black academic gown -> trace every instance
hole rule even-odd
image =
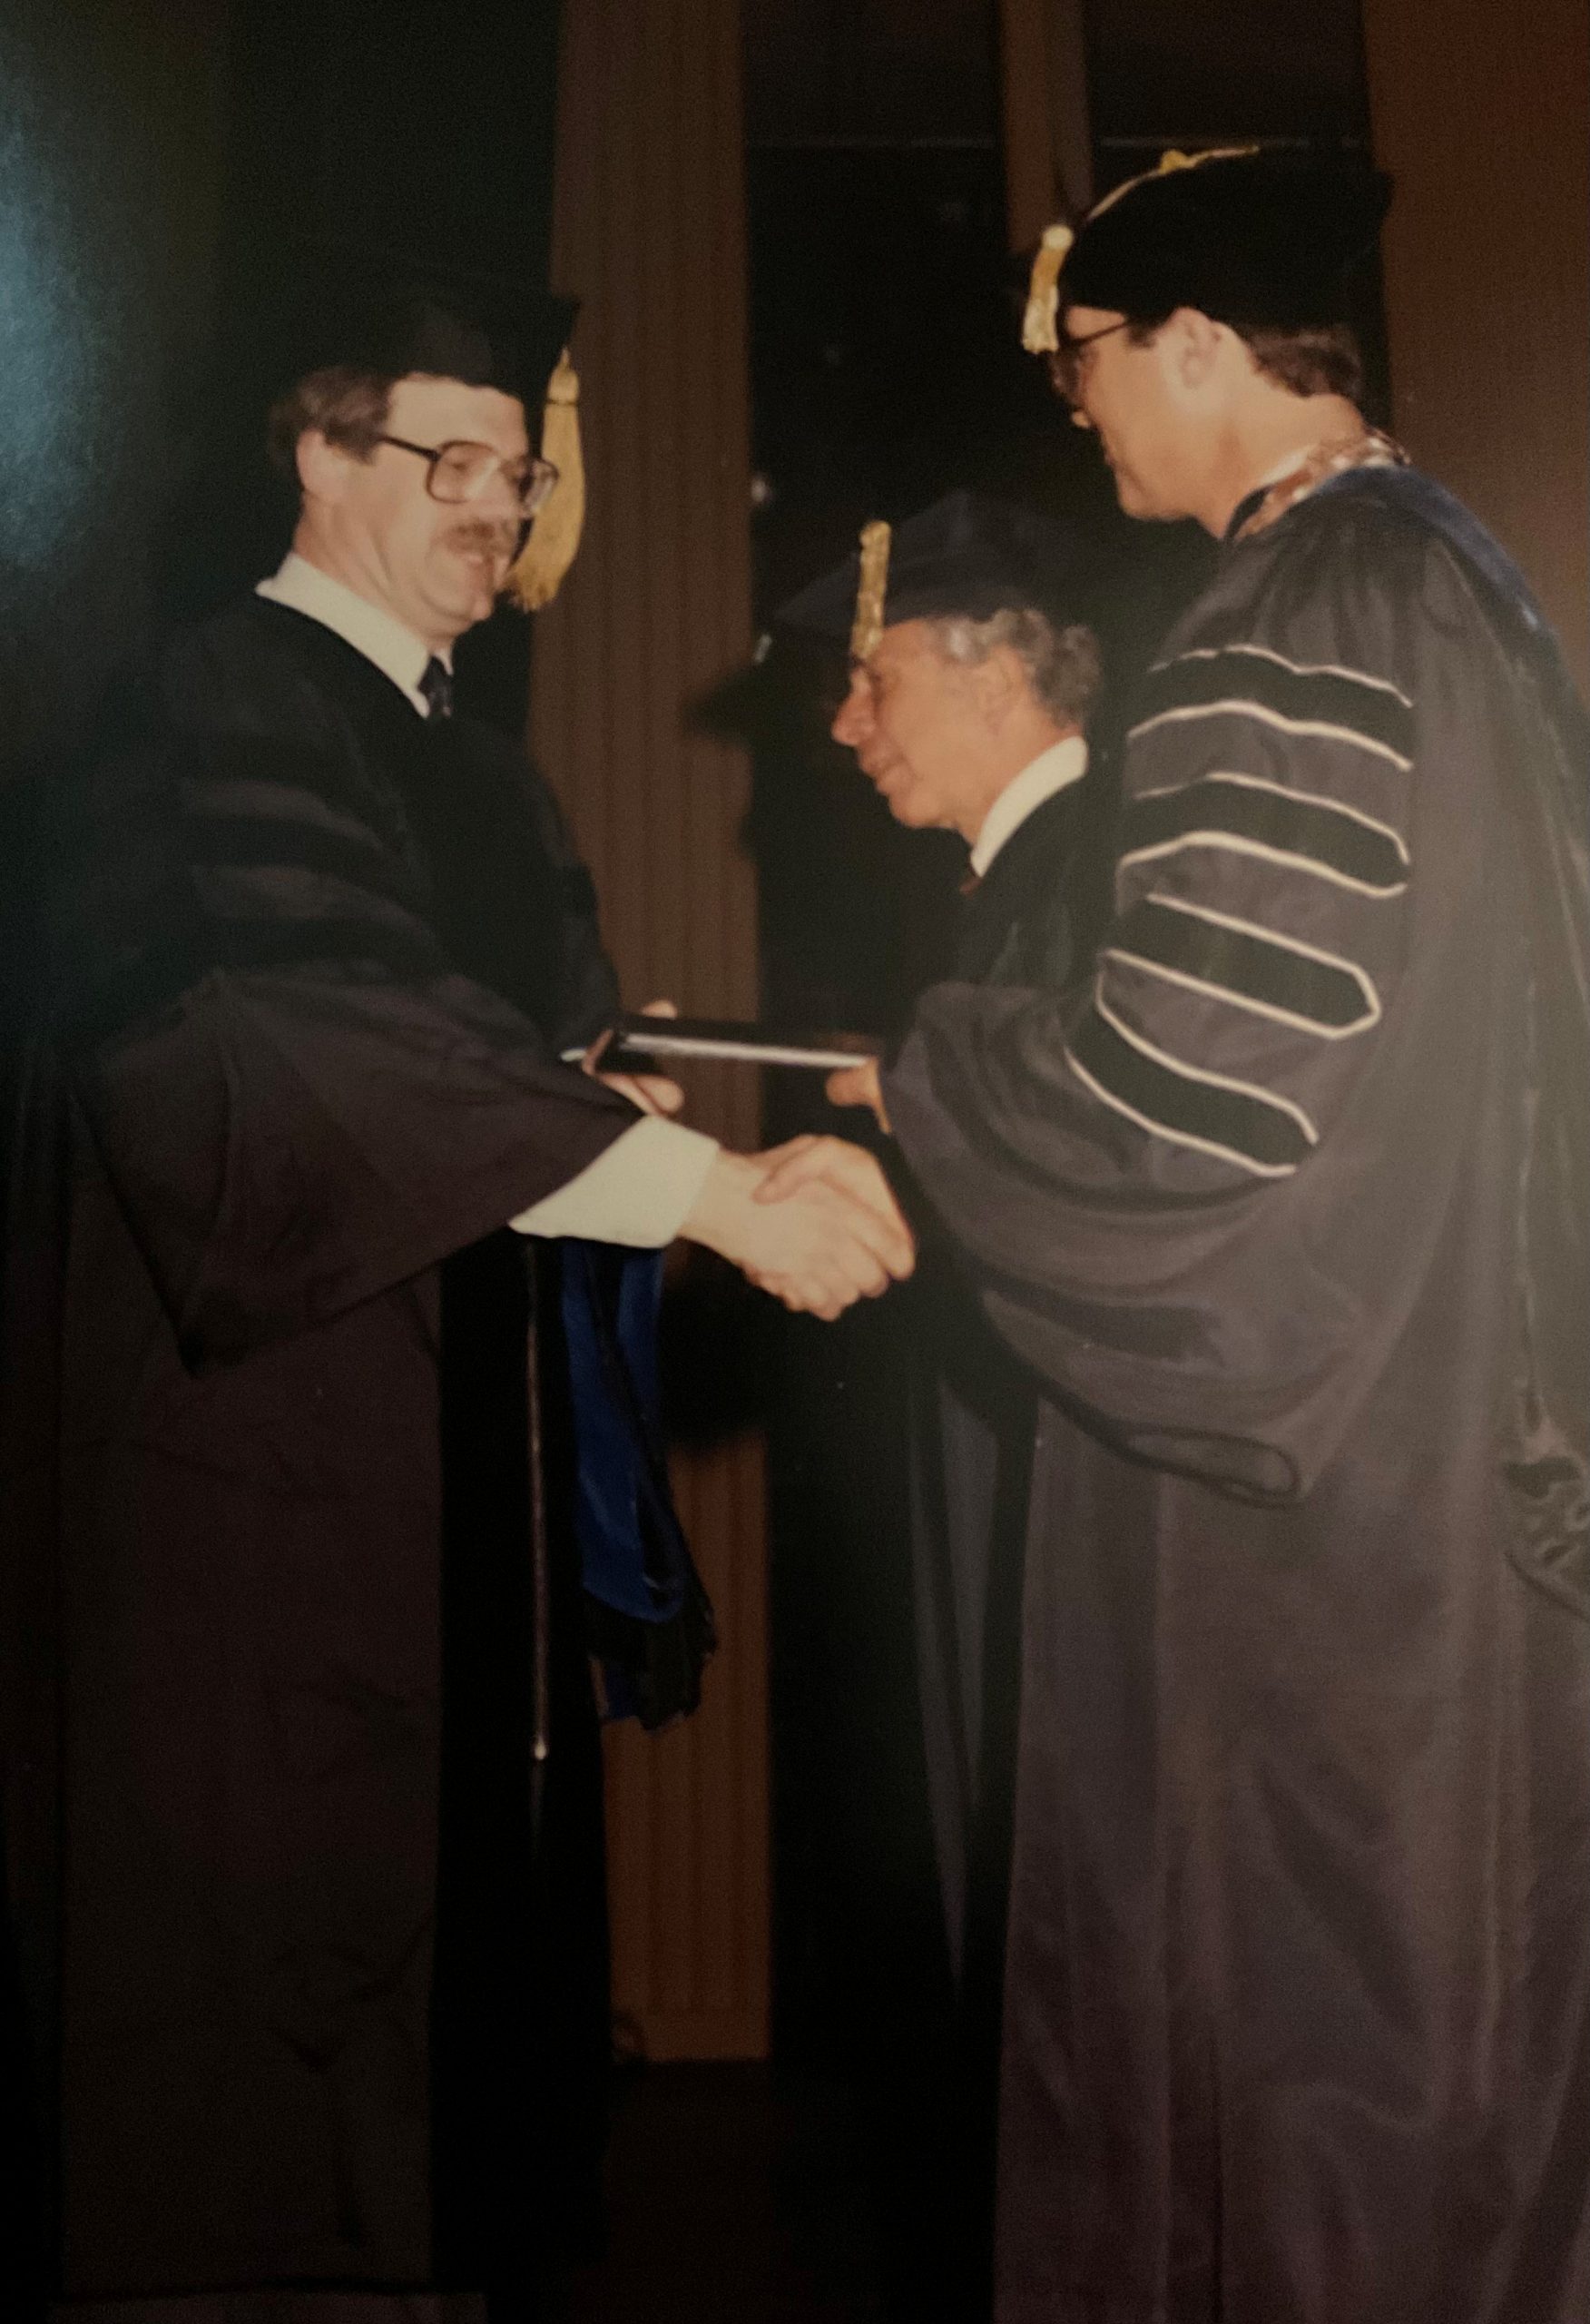
[[[319,624],[256,598],[224,615],[168,657],[153,704],[128,709],[60,822],[54,1001],[33,1051],[16,1158],[5,1343],[4,1817],[39,2199],[19,2236],[44,2286],[69,2299],[211,2292],[299,2283],[362,2290],[523,2285],[591,2205],[607,2034],[598,1752],[565,1517],[555,1335],[540,1332],[540,1396],[527,1395],[532,1247],[504,1222],[589,1164],[635,1117],[624,1100],[556,1060],[613,1002],[589,889],[547,790],[505,742],[463,719],[428,726],[378,669]]]
[[[1092,984],[1071,996],[947,985],[926,994],[884,1093],[902,1147],[1011,1349],[1043,1376],[1026,1561],[1022,1705],[1005,2008],[996,2312],[1005,2324],[1580,2324],[1590,2309],[1590,1548],[1586,1541],[1586,880],[1583,721],[1526,615],[1456,541],[1421,479],[1352,476],[1242,542],[1167,642],[1128,737],[1117,906]]]
[[[1019,1681],[1021,1580],[1039,1382],[986,1323],[951,1244],[930,1214],[922,1217],[918,1270],[899,1302],[909,1350],[910,1542],[923,1759],[952,1999],[930,2079],[937,2086],[922,2116],[936,2284],[948,2312],[970,2319],[986,2311],[999,2018]],[[966,985],[1064,990],[1090,960],[1109,868],[1103,859],[1104,784],[1097,772],[1043,802],[1006,840],[982,879],[962,891],[948,968]]]
[[[968,1886],[978,1875],[993,1894],[980,1897],[973,1947],[998,1942],[986,1919],[1002,1917],[1005,1814],[1016,1691],[1020,1560],[1035,1413],[1035,1379],[987,1325],[949,1247],[933,1236],[931,1221],[914,1317],[912,1541],[925,1755],[949,1958],[958,1984],[967,1942]],[[966,985],[1064,990],[1087,965],[1101,917],[1098,776],[1045,799],[1006,840],[981,881],[967,883],[957,914],[948,973]]]

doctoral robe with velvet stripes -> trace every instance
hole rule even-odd
[[[1170,636],[1131,722],[1114,920],[1085,990],[930,990],[884,1089],[902,1148],[1005,1339],[1044,1376],[1025,1581],[1023,1689],[1001,2081],[998,2324],[1578,2324],[1590,2310],[1590,1549],[1586,1546],[1586,916],[1583,723],[1521,609],[1428,517],[1424,480],[1352,475],[1229,547],[1217,576]]]

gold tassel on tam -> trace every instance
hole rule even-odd
[[[1089,221],[1102,215],[1139,187],[1180,170],[1198,167],[1207,162],[1228,159],[1250,157],[1261,150],[1256,143],[1206,149],[1192,153],[1169,147],[1163,151],[1155,167],[1124,181],[1101,200],[1089,213]]]
[[[544,411],[541,455],[559,470],[557,486],[534,518],[528,537],[505,583],[505,594],[525,611],[534,612],[552,602],[578,550],[584,517],[585,488],[578,414],[579,380],[565,348],[549,380]]]
[[[1022,345],[1026,351],[1034,354],[1056,351],[1059,344],[1057,332],[1059,274],[1075,237],[1071,227],[1057,222],[1045,229],[1032,268],[1022,330]]]
[[[883,632],[892,528],[886,521],[875,520],[865,525],[859,537],[860,566],[854,618],[849,649],[853,662],[865,663],[876,650]]]

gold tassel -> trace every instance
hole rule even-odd
[[[1164,149],[1154,168],[1125,180],[1100,201],[1089,213],[1089,222],[1104,214],[1138,188],[1182,169],[1195,168],[1208,162],[1224,159],[1251,157],[1262,150],[1257,143],[1226,147],[1212,148],[1192,153],[1178,149]]]
[[[888,522],[874,519],[864,527],[859,537],[860,565],[855,612],[849,645],[850,656],[854,662],[865,663],[875,651],[882,636],[892,529]]]
[[[1045,229],[1032,268],[1022,330],[1022,345],[1026,351],[1034,354],[1056,351],[1059,344],[1057,330],[1059,299],[1058,285],[1060,272],[1075,237],[1070,226],[1056,222]]]
[[[1226,159],[1251,158],[1264,150],[1256,142],[1232,146],[1203,149],[1191,153],[1178,149],[1165,149],[1155,170],[1148,175],[1164,175],[1183,168],[1194,168],[1208,162]]]
[[[584,518],[585,487],[578,413],[579,380],[565,347],[548,383],[543,418],[541,454],[559,470],[556,487],[534,518],[528,537],[505,583],[505,593],[525,611],[534,612],[552,602],[578,550]]]

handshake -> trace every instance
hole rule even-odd
[[[875,1296],[913,1271],[914,1240],[876,1157],[844,1140],[807,1135],[759,1155],[719,1153],[682,1232],[730,1259],[754,1283],[790,1307],[832,1320],[861,1296]]]
[[[915,1241],[875,1157],[841,1138],[808,1135],[759,1154],[718,1153],[682,1230],[686,1238],[712,1247],[787,1307],[832,1321],[861,1296],[876,1296],[914,1270]],[[601,1041],[587,1055],[584,1066],[653,1115],[672,1115],[682,1105],[682,1091],[665,1077],[601,1075]],[[646,1013],[673,1015],[672,1004],[657,1001]],[[859,1102],[857,1098],[830,1086],[836,1102]]]

